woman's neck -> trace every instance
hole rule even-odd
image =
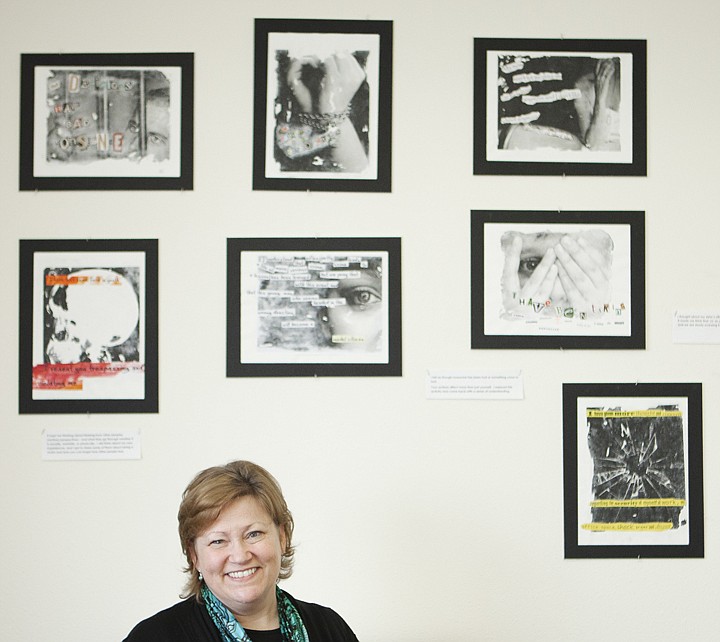
[[[258,631],[273,630],[279,628],[279,619],[276,599],[273,599],[272,604],[256,612],[240,613],[233,612],[233,615],[243,628]]]

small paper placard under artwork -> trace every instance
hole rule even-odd
[[[42,460],[132,460],[141,458],[140,429],[134,430],[96,431],[91,432],[67,430],[44,430],[42,434]]]
[[[517,370],[487,371],[475,370],[428,370],[426,376],[426,398],[433,400],[516,400],[524,398],[523,381],[521,371]]]

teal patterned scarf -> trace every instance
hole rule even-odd
[[[209,590],[207,586],[203,583],[201,591],[209,615],[220,632],[224,642],[252,642],[243,628],[223,603]],[[277,586],[276,591],[281,635],[284,642],[310,642],[306,629],[298,612],[285,593]]]

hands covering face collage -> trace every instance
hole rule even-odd
[[[545,232],[528,234],[510,231],[502,235],[501,244],[505,256],[501,282],[504,313],[514,316],[525,316],[535,310],[531,302],[544,304],[546,313],[557,314],[558,307],[564,310],[571,308],[576,312],[590,316],[601,312],[604,306],[611,302],[611,277],[613,242],[606,232],[599,230],[585,230],[574,233],[557,233]]]

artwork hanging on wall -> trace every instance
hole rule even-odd
[[[194,57],[192,53],[103,53],[99,54],[22,54],[21,66],[20,190],[191,190],[193,186],[193,81]]]
[[[392,21],[303,20],[258,19],[255,23],[255,85],[253,189],[260,190],[391,191],[392,84],[392,48],[393,26]]]
[[[646,40],[602,40],[475,38],[474,174],[539,175],[647,175],[646,90]]]
[[[20,300],[19,413],[158,413],[158,245],[155,239],[133,239],[129,240],[20,240]]]
[[[402,375],[400,238],[230,238],[227,243],[228,280],[227,285],[227,376],[398,376]]]
[[[644,212],[572,211],[565,212],[476,210],[471,212],[471,348],[528,348],[645,349],[645,285]]]
[[[704,557],[704,539],[702,433],[702,386],[698,383],[679,383],[647,384],[630,383],[626,384],[563,384],[563,421],[565,558]]]

